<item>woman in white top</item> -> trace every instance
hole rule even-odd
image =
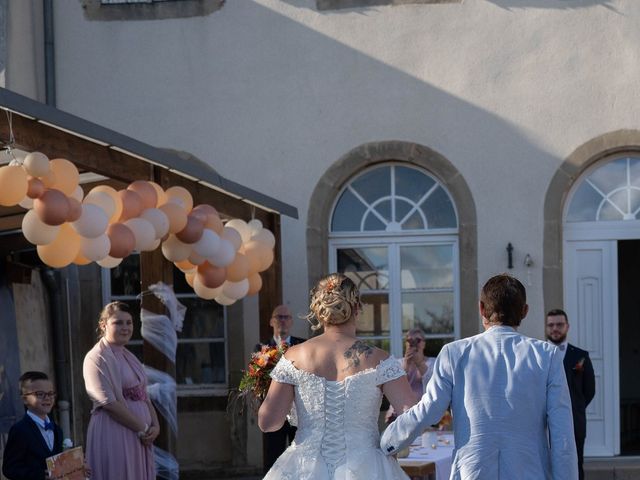
[[[314,329],[324,328],[324,333],[288,349],[272,372],[272,381],[268,394],[259,411],[259,426],[264,431],[274,431],[281,427],[294,402],[298,419],[298,429],[294,442],[282,455],[267,474],[265,480],[307,479],[320,480],[347,479],[351,480],[390,479],[408,479],[394,458],[385,456],[379,447],[378,417],[383,392],[397,411],[403,411],[417,401],[399,361],[384,352],[356,338],[356,317],[362,309],[358,289],[350,279],[341,274],[332,274],[320,280],[312,292],[309,317],[318,321]]]

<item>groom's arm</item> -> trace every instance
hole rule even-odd
[[[427,387],[426,392],[418,403],[401,415],[387,427],[380,440],[380,446],[384,453],[389,455],[394,454],[410,445],[414,438],[421,434],[427,427],[438,422],[448,407],[451,401],[452,381],[451,371],[447,345],[446,344],[434,364],[434,373]]]

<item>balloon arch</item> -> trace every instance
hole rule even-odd
[[[105,268],[113,268],[134,251],[152,251],[160,247],[165,258],[173,263],[184,273],[187,282],[199,297],[214,300],[223,305],[229,305],[247,295],[254,295],[263,287],[260,273],[269,268],[274,258],[275,236],[257,220],[231,219],[224,224],[215,208],[207,204],[193,205],[193,198],[187,189],[176,185],[165,190],[155,182],[138,179],[119,191],[107,185],[96,186],[85,195],[79,183],[79,171],[71,161],[61,158],[51,159],[39,152],[31,152],[23,159],[15,159],[8,165],[0,168],[0,206],[19,205],[28,210],[22,221],[22,230],[26,239],[36,246],[39,257],[45,264],[59,269],[71,264],[84,265],[94,262]]]

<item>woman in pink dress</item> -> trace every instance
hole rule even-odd
[[[128,305],[122,302],[112,302],[103,308],[98,325],[101,338],[84,358],[83,370],[86,390],[94,405],[87,433],[86,448],[87,462],[92,472],[92,480],[155,480],[153,443],[159,432],[158,419],[154,408],[146,393],[147,379],[142,365],[133,354],[125,348],[133,333],[133,324]]]

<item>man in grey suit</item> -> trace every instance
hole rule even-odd
[[[516,329],[528,311],[525,288],[516,278],[503,274],[490,278],[482,289],[479,307],[485,331],[481,334],[445,345],[436,361],[432,378],[420,402],[400,416],[384,432],[380,443],[384,453],[393,454],[407,446],[430,425],[437,423],[450,404],[452,409],[455,446],[451,479],[490,480],[499,478],[525,480],[578,480],[578,474],[570,398],[560,353],[554,345],[516,333]]]

